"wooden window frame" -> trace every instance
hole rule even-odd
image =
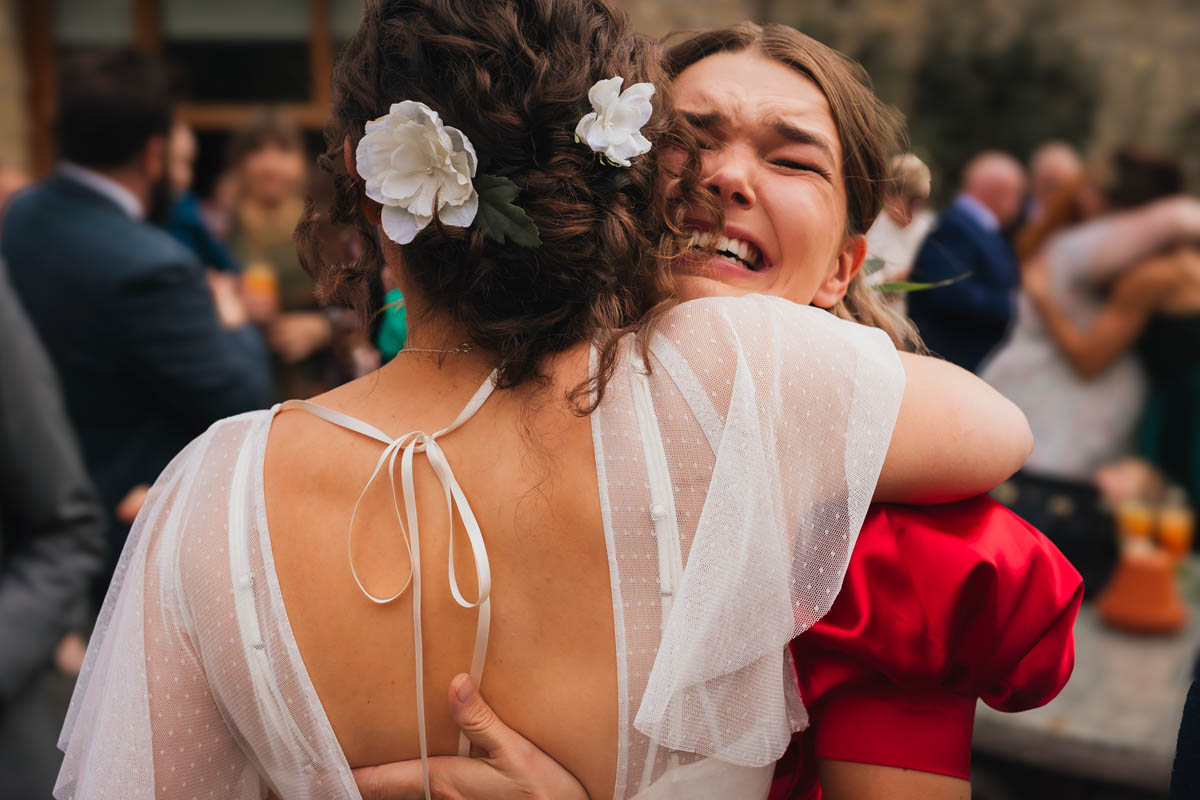
[[[49,136],[54,115],[57,67],[52,4],[43,0],[20,0],[20,22],[24,50],[30,137],[30,164],[37,173],[45,173],[52,165],[54,157],[53,137]],[[333,62],[333,43],[329,0],[309,0],[308,56],[310,77],[308,102],[279,104],[295,123],[308,130],[321,130],[328,119],[330,104],[330,78]],[[262,107],[263,103],[183,103],[176,108],[178,117],[196,129],[203,131],[229,131],[241,127]],[[133,0],[131,24],[134,44],[149,52],[161,54],[164,50],[161,0]]]

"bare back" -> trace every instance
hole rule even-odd
[[[482,686],[485,697],[508,722],[570,769],[593,797],[613,796],[617,731],[617,681],[609,571],[599,502],[590,420],[572,413],[565,393],[587,375],[587,347],[581,345],[551,366],[547,385],[496,392],[465,426],[439,441],[484,531],[492,570],[492,623]],[[352,509],[381,451],[380,444],[305,413],[280,413],[270,432],[264,469],[267,518],[280,586],[302,657],[349,764],[354,767],[418,757],[411,588],[391,604],[377,606],[361,594],[350,573],[346,539]],[[450,679],[470,665],[477,611],[459,608],[451,596],[447,572],[449,522],[441,489],[427,460],[417,455],[414,471],[420,527],[425,704],[430,754],[454,754],[459,733],[446,712],[445,695]],[[488,368],[464,355],[438,369],[430,359],[403,355],[385,369],[314,399],[319,404],[362,420],[392,435],[445,427],[464,406]],[[355,524],[354,555],[364,585],[375,595],[389,596],[401,588],[409,566],[387,480],[379,479],[365,497]],[[461,524],[456,522],[456,571],[465,596],[473,598],[477,589]]]

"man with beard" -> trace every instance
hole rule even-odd
[[[170,200],[166,172],[166,146],[174,112],[165,71],[154,59],[131,49],[84,56],[65,66],[61,76],[56,137],[62,162],[51,176],[14,198],[7,213],[0,250],[9,267],[11,281],[60,373],[67,409],[84,451],[86,463],[110,517],[108,567],[96,590],[101,598],[144,490],[178,451],[216,419],[264,406],[269,385],[263,342],[247,320],[232,280],[208,280],[196,256],[151,222],[162,217]]]

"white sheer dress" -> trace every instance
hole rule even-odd
[[[591,423],[613,601],[620,732],[615,798],[765,798],[775,762],[807,719],[785,645],[826,613],[838,591],[886,453],[903,391],[904,372],[886,335],[780,299],[752,296],[691,301],[669,312],[651,339],[649,371],[631,337],[622,342],[622,360]],[[222,420],[186,448],[161,475],[133,529],[99,620],[60,741],[66,756],[54,795],[59,798],[261,798],[268,789],[281,799],[359,797],[352,775],[300,657],[274,571],[263,498],[265,440],[278,407]],[[411,459],[428,457],[469,529],[474,516],[436,442],[441,436],[471,437],[469,417],[492,390],[487,382],[453,426],[437,434],[409,433],[397,439],[337,413],[306,407],[331,422],[380,441],[379,480],[412,481]],[[488,625],[486,531],[474,531],[481,597],[459,604],[480,606],[476,674],[484,667]],[[419,562],[419,530],[401,489],[396,512],[408,523],[414,564]]]

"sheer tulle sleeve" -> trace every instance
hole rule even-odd
[[[262,452],[271,416],[263,411],[219,422],[177,456],[156,482],[132,530],[96,626],[60,739],[65,758],[54,793],[56,798],[115,798],[140,800],[213,797],[258,800],[269,790],[287,799],[359,796],[296,650],[271,566],[261,495]]]
[[[239,798],[259,797],[258,783],[225,723],[210,690],[186,623],[177,584],[178,532],[186,523],[193,476],[207,454],[211,439],[207,435],[195,441],[173,460],[153,487],[129,537],[98,620],[60,740],[65,757],[55,790],[56,798],[144,798],[175,797],[216,791],[217,796]]]
[[[647,630],[662,633],[635,717],[635,727],[658,746],[709,756],[750,768],[769,764],[783,753],[792,733],[808,723],[785,645],[824,615],[837,593],[885,456],[903,392],[904,373],[892,344],[882,332],[837,319],[828,312],[762,296],[698,300],[681,305],[667,316],[651,344],[650,388],[664,462],[670,476],[669,503],[651,505],[650,516],[672,515],[681,534],[680,575],[669,615],[659,621],[653,597],[630,604],[623,623],[635,653]],[[655,458],[651,437],[631,428],[622,441],[610,436],[603,444],[607,475],[641,488],[643,474],[631,464]],[[632,538],[617,537],[621,590],[636,598],[639,584],[658,583],[662,557]],[[609,520],[617,531],[635,528],[618,503]],[[618,432],[627,421],[603,416],[596,424]]]
[[[974,709],[979,698],[998,710],[1018,711],[1046,704],[1065,686],[1074,664],[1073,627],[1082,597],[1082,578],[1050,541],[1010,511],[985,497],[939,506],[915,507],[884,505],[873,507],[865,522],[839,597],[828,614],[790,646],[797,665],[799,687],[812,714],[813,728],[798,739],[778,773],[773,798],[808,796],[797,790],[804,774],[813,775],[812,756],[915,769],[968,779]]]

